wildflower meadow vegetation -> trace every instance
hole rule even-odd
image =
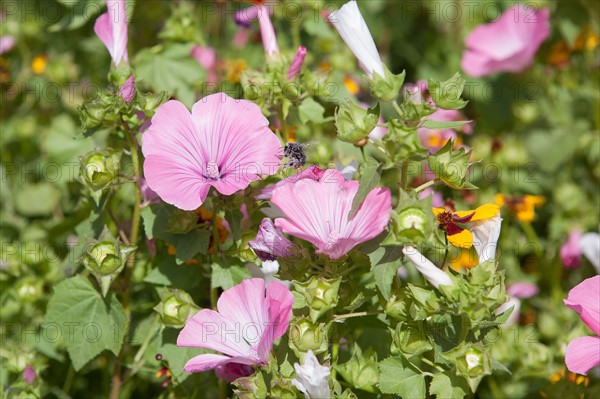
[[[600,398],[600,2],[589,0],[243,0],[4,0],[0,10],[1,157],[0,224],[0,381],[3,398],[346,398]]]

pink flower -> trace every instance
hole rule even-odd
[[[465,41],[466,47],[461,63],[462,68],[467,74],[477,77],[489,75],[498,72],[520,72],[533,63],[534,56],[541,44],[550,35],[549,12],[546,8],[536,11],[522,4],[515,4],[506,10],[499,19],[491,23],[479,25],[470,32]]]
[[[369,193],[356,214],[350,221],[348,217],[354,197],[358,190],[359,185],[358,181],[346,181],[343,175],[338,170],[328,169],[319,181],[308,179],[303,179],[291,184],[282,185],[273,190],[272,201],[284,214],[286,218],[277,218],[274,224],[284,232],[308,241],[317,247],[317,252],[325,254],[334,259],[338,259],[347,253],[358,244],[365,242],[379,235],[386,227],[390,219],[391,201],[391,194],[388,188],[376,188]]]
[[[564,267],[571,269],[579,267],[581,262],[581,255],[580,242],[583,234],[579,229],[574,229],[570,231],[567,241],[561,246],[560,251],[560,256],[563,263]]]
[[[16,42],[15,38],[13,36],[9,35],[5,35],[5,36],[0,37],[0,55],[5,53],[11,50],[14,46]]]
[[[425,148],[429,149],[431,153],[436,153],[449,139],[456,140],[458,137],[457,132],[452,129],[443,129],[441,130],[425,128],[419,128],[417,133],[422,144]],[[464,121],[466,118],[458,110],[447,110],[439,108],[427,118],[434,121],[446,122],[453,121]],[[470,123],[462,127],[463,133],[470,134],[472,133],[472,127]]]
[[[315,165],[311,165],[311,166],[297,174],[290,176],[279,182],[271,186],[264,188],[258,196],[256,196],[256,199],[263,200],[270,200],[273,192],[276,188],[288,184],[292,184],[300,180],[305,179],[309,179],[317,181],[321,179],[325,172],[324,170]]]
[[[251,22],[257,18],[260,10],[258,6],[254,5],[236,12],[234,15],[234,20],[237,25],[244,28],[250,28]],[[270,11],[270,8],[267,9]]]
[[[279,50],[273,26],[270,17],[269,8],[264,6],[258,6],[258,15],[257,17],[259,22],[261,34],[263,45],[266,55],[268,59],[272,58],[276,58],[279,54]]]
[[[444,201],[443,197],[441,193],[436,191],[431,187],[428,187],[419,193],[418,196],[419,199],[424,199],[430,196],[432,197],[432,204],[431,202],[432,207],[442,207],[444,203]]]
[[[27,365],[25,369],[22,374],[23,380],[24,378],[30,386],[37,378],[37,374],[31,365]]]
[[[144,174],[150,188],[156,192],[164,201],[184,210],[195,210],[204,202],[211,186],[224,195],[230,195],[247,187],[251,181],[258,180],[262,174],[272,175],[276,172],[281,161],[281,146],[277,137],[269,128],[269,123],[258,106],[251,102],[243,100],[236,100],[223,93],[217,93],[206,97],[194,104],[191,114],[182,103],[172,100],[160,106],[152,119],[152,124],[142,136],[142,150],[145,157]]]
[[[125,0],[106,0],[108,11],[100,16],[96,21],[94,27],[94,31],[107,48],[115,65],[123,61],[127,64],[129,63],[127,49],[128,38],[127,25],[127,14]]]
[[[249,34],[248,29],[242,28],[243,29],[238,29],[235,34],[233,39],[233,43],[234,47],[239,49],[244,48],[249,38]]]
[[[241,283],[223,292],[217,303],[218,312],[210,309],[203,309],[187,320],[177,339],[177,346],[195,347],[215,350],[224,354],[203,354],[190,359],[183,368],[187,372],[201,372],[216,368],[218,377],[231,381],[239,377],[253,374],[252,365],[268,365],[269,356],[273,343],[287,332],[290,320],[294,298],[288,288],[277,282],[269,283],[265,291],[265,284],[262,279],[254,278],[245,280]]]
[[[119,90],[119,95],[125,102],[129,103],[132,101],[135,94],[135,79],[133,75],[131,75]]]
[[[191,50],[191,54],[198,62],[208,73],[207,82],[217,82],[216,68],[217,62],[217,57],[215,49],[208,47],[203,47],[199,45],[195,45]]]
[[[288,72],[288,80],[292,80],[300,74],[307,52],[306,47],[300,46],[297,51],[290,65]]]
[[[563,301],[565,305],[579,313],[582,320],[596,335],[600,335],[600,276],[595,276],[585,280],[575,287],[569,293],[568,298]],[[589,370],[594,367],[600,365],[600,337],[587,336],[574,339],[569,344],[566,351],[565,361],[568,369],[574,373],[586,375]]]
[[[144,204],[149,204],[156,203],[160,202],[160,198],[158,194],[148,186],[148,184],[145,178],[141,177],[139,182],[140,184],[140,190],[142,194],[142,196],[144,200]]]
[[[281,231],[274,226],[270,218],[264,218],[261,223],[259,230],[254,240],[247,243],[254,251],[261,261],[273,261],[280,257],[292,256],[291,250],[294,246],[281,232]]]

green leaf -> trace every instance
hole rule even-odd
[[[143,49],[137,54],[134,64],[136,67],[136,76],[138,77],[158,91],[164,90],[174,95],[190,108],[195,99],[194,84],[200,82],[204,76],[203,70],[190,54],[193,44],[170,44],[164,47],[159,46],[149,49]]]
[[[368,255],[371,261],[371,269],[374,275],[375,281],[377,286],[385,299],[389,301],[393,281],[396,275],[402,255],[401,247],[397,246],[393,247],[388,246],[386,247],[383,246]]]
[[[179,330],[171,328],[165,328],[159,338],[159,345],[155,353],[161,353],[163,361],[167,362],[170,370],[176,382],[180,383],[191,375],[183,370],[185,363],[195,356],[206,353],[210,353],[210,350],[196,348],[180,347],[176,345]]]
[[[153,210],[151,206],[147,206],[141,210],[141,215],[143,222],[144,230],[145,234],[148,239],[153,239],[154,235],[153,236],[153,231],[154,223],[156,219],[157,215]]]
[[[241,239],[241,221],[243,217],[242,213],[238,208],[233,210],[229,210],[225,212],[225,217],[228,223],[232,233],[233,238],[236,242]]]
[[[59,283],[55,288],[54,293],[49,302],[47,312],[44,319],[47,328],[56,328],[63,340],[76,371],[81,370],[89,361],[93,359],[104,350],[109,350],[117,356],[124,342],[125,328],[127,320],[123,307],[114,295],[109,294],[104,300],[88,279],[81,276],[76,276]]]
[[[449,79],[443,82],[431,79],[428,80],[428,87],[432,98],[438,107],[448,110],[459,109],[464,108],[468,102],[461,99],[460,97],[463,91],[465,83],[465,80],[460,73],[457,73]]]
[[[225,290],[230,288],[240,283],[243,279],[251,277],[251,276],[247,268],[237,265],[223,266],[215,263],[211,265],[212,274],[211,272],[211,285],[213,288],[220,287]]]
[[[15,200],[15,205],[17,212],[25,216],[33,217],[36,216],[47,216],[51,215],[54,209],[58,206],[60,194],[59,191],[53,184],[46,182],[42,183],[23,185],[22,189],[16,193]]]
[[[158,285],[169,286],[187,291],[199,284],[203,277],[202,268],[198,267],[177,264],[174,257],[169,256],[159,262],[155,268],[144,278],[144,282]]]
[[[199,253],[207,253],[211,235],[211,233],[207,230],[196,229],[188,233],[179,237],[176,246],[176,255],[178,263],[182,263],[192,258]]]
[[[430,393],[440,399],[462,399],[469,391],[468,384],[464,378],[463,378],[447,372],[434,375],[429,388]]]
[[[368,158],[366,162],[359,167],[360,174],[359,187],[357,192],[353,200],[352,207],[347,218],[352,219],[355,215],[359,208],[371,190],[376,187],[380,180],[383,164],[372,158]]]
[[[310,97],[308,97],[301,103],[298,109],[300,121],[304,124],[311,122],[317,124],[321,124],[325,122],[324,113],[325,109],[322,105],[315,101]]]
[[[379,363],[380,375],[379,387],[382,393],[387,394],[396,394],[407,399],[418,398],[422,398],[426,397],[425,379],[421,373],[412,369],[407,361],[400,357],[390,357]]]
[[[423,122],[421,126],[426,128],[439,130],[440,129],[446,129],[457,128],[466,125],[472,121],[437,121],[428,119]]]

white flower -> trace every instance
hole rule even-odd
[[[486,261],[495,259],[496,255],[497,242],[500,234],[502,218],[498,215],[490,219],[487,219],[475,222],[473,224],[469,229],[473,236],[473,245],[478,254],[480,264]]]
[[[296,372],[296,377],[292,380],[292,384],[300,391],[304,394],[306,398],[313,399],[330,399],[331,395],[328,381],[330,373],[330,368],[321,366],[318,361],[312,350],[309,350],[305,357],[304,363],[301,367],[298,363],[293,364]]]
[[[279,264],[277,260],[269,261],[262,261],[262,265],[263,266],[259,267],[252,263],[248,263],[246,266],[250,272],[253,277],[262,279],[267,283],[274,281],[278,282],[288,287],[290,286],[291,282],[285,280],[281,280],[275,277],[275,275],[279,270]]]
[[[586,257],[593,265],[596,269],[600,275],[600,235],[597,233],[585,233],[579,243],[580,248],[582,252]]]
[[[415,248],[411,246],[407,246],[402,249],[404,254],[418,270],[434,287],[438,288],[442,285],[453,285],[452,281],[448,275],[448,274],[438,268]]]
[[[329,20],[337,30],[342,38],[360,62],[362,68],[372,80],[375,72],[382,77],[385,77],[385,73],[384,66],[368,27],[357,5],[356,1],[353,0],[345,4],[337,11],[330,14]]]

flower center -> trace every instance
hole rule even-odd
[[[219,168],[216,162],[215,161],[211,161],[209,162],[208,162],[206,167],[207,177],[213,180],[217,180],[220,176],[220,173]]]
[[[444,228],[453,221],[452,213],[445,211],[437,216],[437,220],[439,225],[442,229]]]

